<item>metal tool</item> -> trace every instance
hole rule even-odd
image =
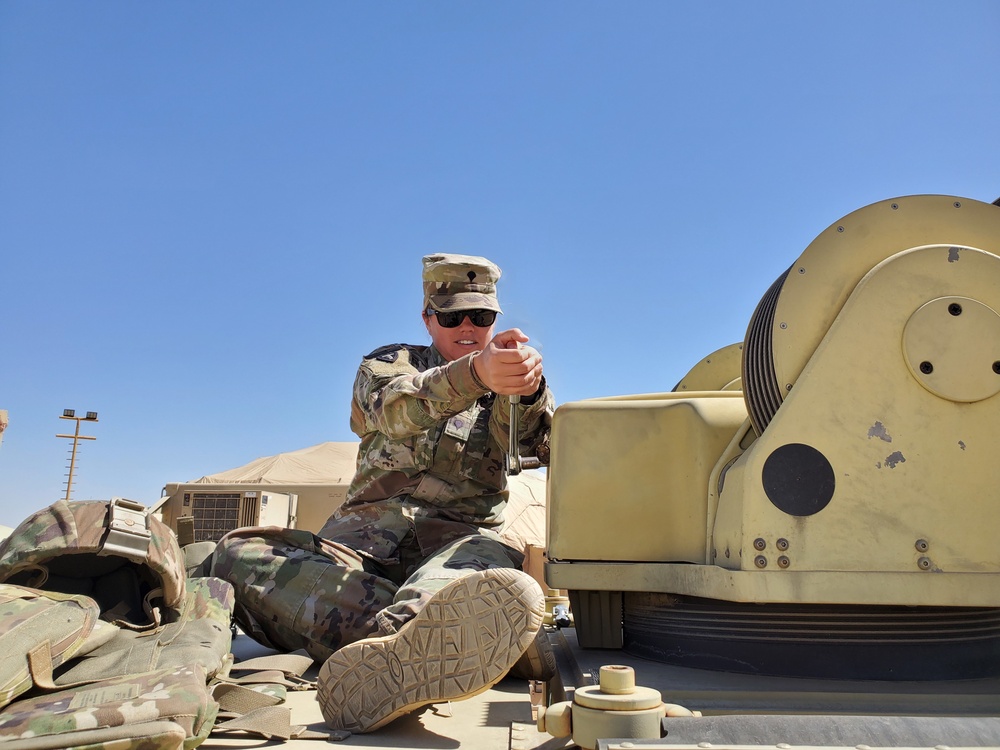
[[[523,457],[519,455],[518,436],[520,431],[519,426],[519,406],[521,397],[513,394],[510,398],[510,417],[508,453],[509,457],[508,466],[508,475],[517,475],[523,470],[539,468],[542,464],[539,458],[528,456]]]
[[[513,475],[519,474],[522,468],[518,444],[519,422],[519,412],[518,407],[520,403],[520,395],[513,395],[509,397],[510,403],[509,436],[508,451],[509,457],[508,474]]]

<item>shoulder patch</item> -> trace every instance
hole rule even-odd
[[[404,344],[390,344],[376,349],[364,357],[365,360],[376,360],[382,362],[391,364],[396,362],[403,353],[408,354],[408,359],[411,363],[422,361],[421,354],[425,347],[421,347]]]

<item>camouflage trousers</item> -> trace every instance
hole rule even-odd
[[[392,634],[414,616],[436,592],[460,576],[490,568],[520,568],[521,554],[488,535],[471,535],[454,540],[429,556],[421,554],[417,543],[399,545],[400,563],[386,565],[373,560],[344,545],[321,538],[307,531],[272,527],[250,527],[230,532],[220,541],[213,559],[212,575],[230,581],[236,592],[235,620],[247,634],[268,647],[289,651],[304,649],[317,661],[323,661],[338,648],[369,636]]]

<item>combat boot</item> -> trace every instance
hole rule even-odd
[[[397,633],[357,641],[336,651],[322,666],[317,681],[319,703],[326,723],[333,728],[363,733],[377,729],[397,717],[428,704],[466,699],[482,692],[501,680],[536,637],[544,616],[544,596],[538,584],[524,572],[515,569],[500,568],[474,572],[452,582],[435,594]]]
[[[557,674],[557,666],[555,652],[549,639],[547,632],[543,626],[538,632],[523,654],[510,669],[509,674],[514,677],[528,680],[549,681]]]

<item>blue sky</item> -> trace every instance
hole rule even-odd
[[[829,223],[868,203],[911,193],[944,193],[990,202],[1000,196],[1000,4],[993,2],[510,2],[86,3],[7,1],[0,3],[0,280],[3,310],[0,403],[12,420],[0,448],[0,524],[14,525],[32,510],[63,497],[69,442],[54,437],[73,425],[58,418],[64,408],[100,413],[80,454],[74,498],[124,496],[152,504],[163,486],[327,440],[349,440],[349,392],[360,356],[387,342],[422,343],[420,258],[439,251],[487,255],[502,267],[503,324],[521,327],[541,350],[558,403],[615,394],[667,391],[705,354],[743,338],[750,315],[768,286]]]

